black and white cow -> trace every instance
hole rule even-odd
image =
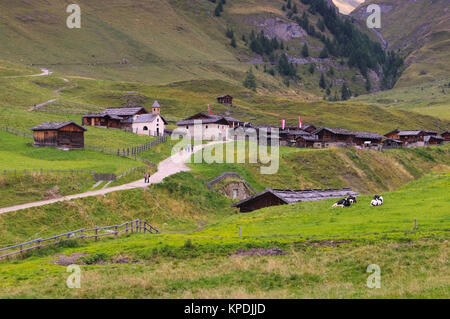
[[[357,203],[356,197],[351,195],[347,197],[347,200],[351,203],[349,204]]]
[[[345,199],[341,199],[334,204],[333,204],[332,208],[337,207],[349,207],[351,206],[351,202],[346,198]]]
[[[371,206],[379,206],[383,205],[383,197],[378,195],[375,195],[373,200],[371,202]]]

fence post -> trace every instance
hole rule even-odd
[[[139,231],[139,227],[138,229],[139,223],[139,219],[136,219],[136,233],[140,232]]]
[[[42,241],[39,239],[37,240],[38,244],[37,249],[39,250],[41,246],[40,242]]]
[[[115,239],[117,239],[118,233],[118,227],[116,224],[115,229],[115,234],[114,235]]]
[[[144,221],[144,226],[143,231],[145,235],[146,232],[146,221]]]
[[[97,242],[98,238],[98,228],[95,228],[95,233],[94,237],[95,235],[94,239],[95,237],[95,242]]]
[[[20,258],[23,259],[23,247],[21,244],[20,249]]]
[[[128,234],[128,222],[126,222],[125,226],[125,230],[127,236]]]

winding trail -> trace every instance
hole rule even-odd
[[[145,188],[151,184],[157,184],[162,182],[164,178],[168,177],[177,173],[191,170],[185,164],[191,157],[195,153],[208,146],[225,142],[219,141],[193,147],[195,152],[190,152],[182,151],[166,159],[159,163],[157,172],[150,177],[150,184],[145,184],[143,178],[137,181],[119,186],[81,193],[80,194],[70,195],[54,199],[34,202],[18,205],[2,208],[0,208],[0,214],[17,211],[34,207],[38,207],[64,201],[69,201],[75,199],[103,195],[113,192],[139,188]]]
[[[41,72],[43,73],[30,75],[25,75],[9,76],[1,77],[4,78],[14,78],[31,77],[37,77],[51,75],[53,72],[45,68],[41,68]]]

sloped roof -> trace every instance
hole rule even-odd
[[[353,131],[341,128],[334,128],[322,127],[324,128],[320,128],[313,133],[316,134],[317,134],[322,131],[325,130],[329,131],[335,134],[342,135],[355,135],[355,131],[354,133]]]
[[[229,122],[225,117],[218,115],[202,113],[202,112],[194,115],[188,118],[183,120],[176,123],[179,126],[190,125],[194,124],[195,121],[201,121],[202,124],[212,124],[216,123],[229,124]]]
[[[358,132],[353,132],[355,133],[355,137],[360,138],[376,139],[380,139],[384,138],[384,136],[378,133],[372,132],[362,132],[356,131]]]
[[[427,142],[431,139],[442,140],[444,140],[444,138],[438,135],[429,135],[424,137],[424,141]]]
[[[45,122],[36,126],[30,129],[33,131],[50,130],[57,130],[69,125],[73,124],[82,129],[85,131],[87,131],[85,128],[78,124],[72,121],[67,121],[63,122]]]
[[[155,100],[152,106],[153,107],[159,107],[160,108],[161,107],[158,101],[156,100]]]
[[[413,136],[418,135],[423,132],[425,131],[419,130],[406,130],[404,131],[399,131],[398,135],[401,136]]]
[[[158,116],[158,115],[148,114],[148,113],[146,114],[142,114],[137,116],[136,119],[131,118],[123,122],[128,123],[150,123],[154,121]],[[159,115],[163,121],[166,125],[167,123],[167,121],[160,115]]]
[[[339,198],[349,196],[359,196],[358,192],[354,192],[351,188],[333,189],[308,189],[304,190],[276,189],[267,188],[265,191],[259,193],[242,200],[231,205],[233,207],[238,207],[247,202],[254,200],[259,197],[268,193],[272,194],[279,198],[283,203],[290,204],[306,201],[313,201],[324,200],[334,198]]]
[[[108,108],[102,113],[104,114],[120,116],[131,116],[136,114],[142,110],[144,110],[147,112],[144,107],[140,106],[136,107],[118,108]]]

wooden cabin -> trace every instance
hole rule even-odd
[[[442,137],[438,135],[428,135],[424,137],[424,141],[426,145],[440,145],[444,143],[445,139]]]
[[[413,131],[399,131],[398,134],[398,139],[399,139],[405,144],[403,145],[410,144],[419,142],[423,142],[426,135],[425,131],[421,130],[415,130]]]
[[[139,107],[113,108],[109,108],[101,113],[88,114],[82,117],[82,125],[87,126],[93,126],[109,128],[123,128],[123,123],[128,120],[136,117],[142,114],[148,114],[148,111],[143,107],[137,106]]]
[[[378,145],[382,143],[383,137],[382,135],[374,132],[362,132],[356,131],[358,132],[354,132],[354,137],[353,141],[355,144],[360,146],[369,144],[372,145]]]
[[[232,105],[233,99],[233,97],[231,95],[227,94],[225,95],[224,95],[217,97],[217,102],[221,104],[230,105]]]
[[[32,128],[34,139],[33,145],[39,147],[43,147],[47,146],[72,149],[80,149],[84,148],[84,136],[85,128],[72,121],[68,122],[46,122]]]
[[[353,143],[354,136],[354,132],[346,129],[336,128],[321,128],[315,132],[315,135],[317,135],[320,142],[327,144],[338,144],[340,143],[348,145]]]
[[[403,142],[402,141],[397,139],[388,138],[383,141],[383,148],[386,149],[398,148],[403,146]]]

